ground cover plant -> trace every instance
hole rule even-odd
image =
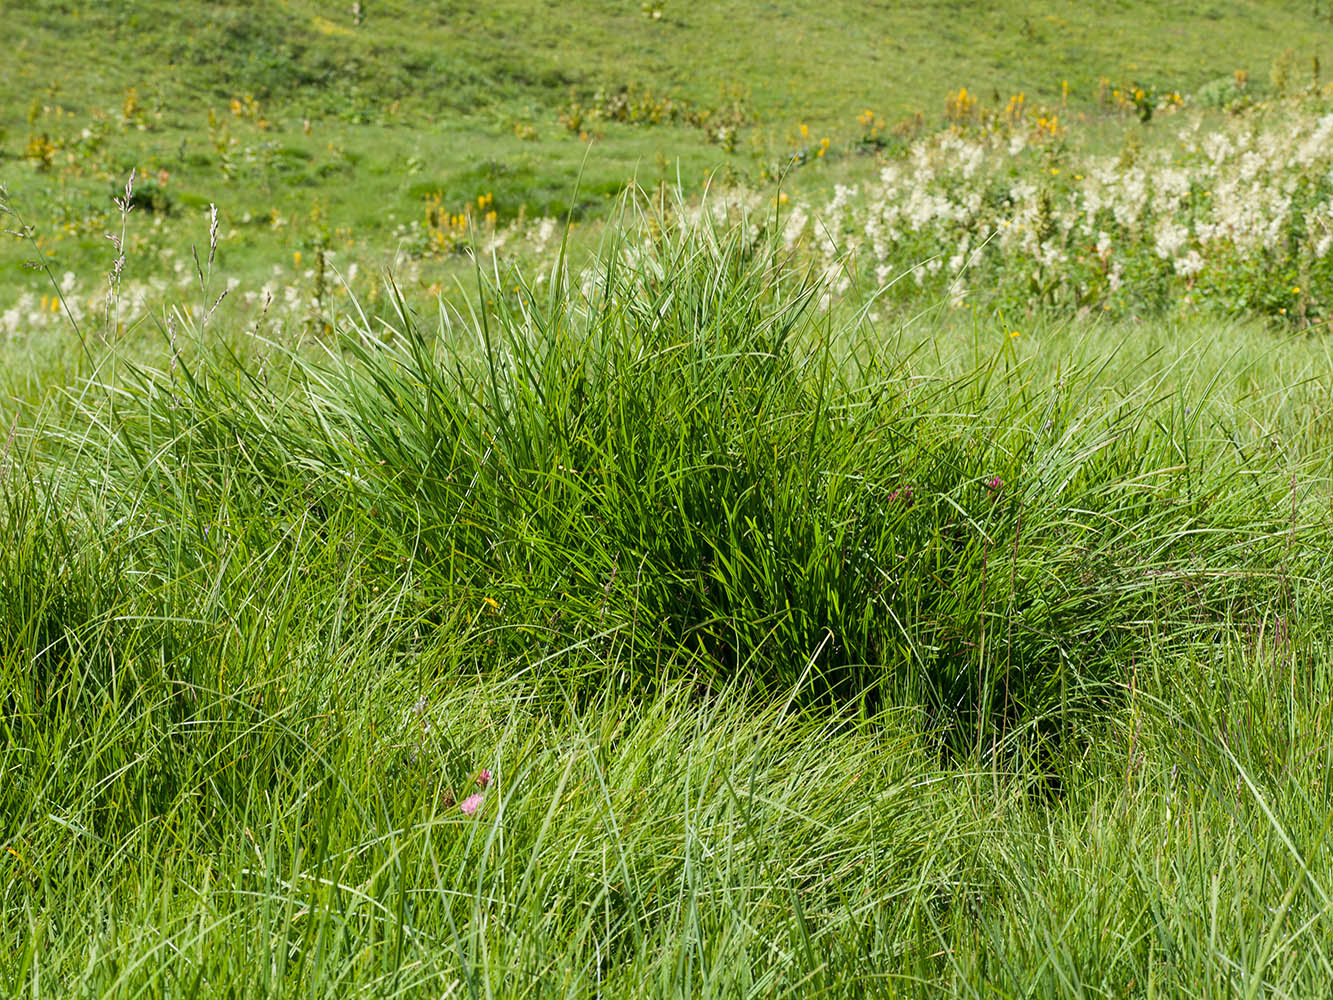
[[[932,318],[928,329],[889,330],[818,309],[818,273],[736,226],[675,223],[651,216],[624,221],[585,296],[559,274],[517,308],[374,324],[349,317],[334,345],[284,344],[167,320],[154,357],[92,342],[63,391],[18,421],[6,450],[4,604],[7,990],[101,995],[778,994],[1103,993],[1109,995],[1314,989],[1326,974],[1326,672],[1329,359],[1325,343],[1244,326],[1159,330],[1053,323],[1024,331]]]
[[[501,189],[416,190],[411,219],[376,220],[363,245],[393,237],[400,251],[387,271],[331,242],[246,241],[224,196],[210,192],[178,217],[153,204],[179,191],[112,135],[154,137],[182,84],[165,69],[179,56],[224,97],[239,77],[236,8],[218,7],[168,60],[146,21],[180,12],[142,3],[77,13],[107,38],[144,38],[155,68],[115,62],[68,79],[94,102],[139,83],[101,147],[116,200],[87,225],[106,250],[84,257],[45,237],[42,149],[4,164],[0,202],[14,260],[36,261],[0,308],[0,993],[34,997],[1315,996],[1333,976],[1331,940],[1333,357],[1328,339],[1329,95],[1277,42],[1264,81],[1210,66],[1171,65],[1181,88],[1047,72],[1023,98],[980,97],[941,76],[942,118],[895,128],[868,111],[836,142],[804,112],[764,149],[743,150],[788,92],[766,84],[730,104],[657,68],[624,90],[604,86],[611,29],[656,58],[732,9],[589,14],[587,38],[522,65],[523,40],[558,35],[548,10],[477,8],[461,49],[422,62],[448,32],[412,6],[251,8],[260,44],[244,72],[270,81],[212,124],[226,149],[259,148],[302,101],[345,102],[345,138],[383,128],[385,157],[402,137],[366,93],[372,82],[414,116],[413,74],[452,81],[460,100],[495,94],[488,115],[539,96],[572,156],[585,157],[584,129],[641,152],[647,134],[719,170],[669,185],[555,157],[549,205],[519,219]],[[74,51],[86,38],[41,5],[19,12],[23,51]],[[932,42],[947,56],[950,32],[1010,45],[984,13],[962,11]],[[1247,5],[1216,4],[1207,31],[1249,37]],[[1327,12],[1306,4],[1268,11],[1270,22],[1317,31]],[[1083,28],[1031,15],[1022,36],[1076,41]],[[836,119],[842,92],[830,76],[807,99]],[[277,175],[237,156],[237,191]],[[358,166],[311,181],[358,190]],[[1024,43],[1024,58],[1050,70],[1057,56]],[[527,36],[502,27],[515,10],[533,18]],[[1096,44],[1127,47],[1141,37],[1106,31]],[[763,83],[762,50],[737,57]]]

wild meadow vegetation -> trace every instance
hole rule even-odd
[[[37,95],[44,52],[67,60],[69,106],[6,119],[0,207],[8,231],[0,317],[0,994],[33,997],[1192,997],[1322,996],[1333,971],[1333,382],[1333,100],[1305,46],[1329,32],[1322,5],[1247,5],[1112,11],[1103,31],[1056,5],[998,16],[962,4],[866,15],[859,5],[593,8],[571,36],[568,11],[522,3],[433,8],[373,1],[333,13],[315,5],[219,5],[193,19],[166,4],[4,6],[25,57],[1,86]],[[887,36],[854,68],[938,52],[938,92],[879,87],[809,65],[852,19]],[[748,31],[728,76],[711,47],[741,13],[806,42],[785,66]],[[1154,31],[1234,42],[1253,68],[1192,64]],[[482,188],[460,163],[536,143],[529,171]],[[673,155],[671,171],[625,172],[652,142]],[[403,146],[450,136],[451,150],[414,167]],[[77,62],[94,36],[140,61]],[[335,132],[349,165],[323,173],[316,145]],[[312,151],[289,175],[267,136]],[[191,95],[241,95],[195,122]]]
[[[97,292],[114,253],[104,237],[120,225],[114,198],[135,169],[137,225],[129,229],[127,287],[185,280],[191,267],[188,253],[216,204],[221,216],[220,269],[254,290],[269,282],[315,297],[330,266],[345,277],[355,262],[360,296],[378,294],[377,272],[392,264],[403,288],[430,299],[467,268],[458,251],[506,237],[511,250],[547,218],[576,222],[575,245],[587,247],[626,189],[740,187],[772,196],[779,178],[793,201],[823,204],[840,184],[860,187],[942,125],[976,126],[982,112],[1021,119],[1059,174],[1056,196],[1082,171],[1064,153],[1119,157],[1133,135],[1149,153],[1175,133],[1182,105],[1212,116],[1305,94],[1333,79],[1317,62],[1333,27],[1327,0],[1109,3],[1092,20],[1080,2],[932,0],[915,6],[800,0],[765,7],[748,0],[549,4],[525,0],[460,0],[434,6],[406,0],[208,4],[127,0],[111,5],[52,0],[0,0],[6,39],[0,86],[0,162],[12,195],[36,229],[37,250]],[[21,268],[34,248],[0,244],[0,285],[43,296],[51,289]]]

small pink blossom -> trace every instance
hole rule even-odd
[[[459,805],[460,810],[467,816],[474,816],[480,809],[484,800],[484,796],[480,793],[476,793],[463,800]]]
[[[493,778],[492,772],[487,769],[482,769],[476,777],[476,783],[478,787],[485,789]]]
[[[1004,481],[997,475],[995,475],[986,480],[985,484],[987,488],[993,492],[997,492],[1004,487]]]

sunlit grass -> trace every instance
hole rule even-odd
[[[6,385],[22,396],[0,464],[1,871],[0,980],[10,995],[163,996],[1083,996],[1316,995],[1329,975],[1329,582],[1332,370],[1324,343],[1251,325],[966,321],[938,310],[887,328],[845,303],[824,312],[817,278],[743,224],[684,225],[636,208],[610,233],[587,285],[480,272],[476,313],[395,311],[277,340],[176,316],[122,337],[71,339],[28,377],[22,352],[6,356]]]

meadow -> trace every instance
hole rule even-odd
[[[20,68],[0,85],[33,101],[27,124],[6,117],[0,211],[11,237],[0,266],[0,992],[14,997],[1310,997],[1333,979],[1333,345],[1333,95],[1302,48],[1329,35],[1321,4],[1116,8],[1096,31],[1071,6],[931,4],[864,14],[859,5],[581,5],[578,37],[554,5],[490,5],[218,6],[197,18],[148,0],[117,9],[5,4]],[[794,50],[752,39],[721,60],[724,24],[781,21]],[[848,73],[824,73],[851,24],[893,40],[849,55]],[[1231,45],[1254,66],[1209,66],[1179,35]],[[939,56],[908,88],[856,83],[916,65],[923,50]],[[508,165],[526,147],[529,172],[474,173],[477,156]],[[63,104],[39,94],[59,64]]]
[[[764,7],[747,0],[699,4],[455,2],[437,8],[405,0],[369,0],[356,8],[311,2],[200,4],[131,0],[111,6],[52,0],[0,3],[8,38],[0,84],[0,164],[12,196],[34,227],[38,254],[98,286],[115,255],[104,236],[120,226],[114,199],[135,169],[140,223],[131,229],[128,278],[148,283],[187,266],[214,204],[223,219],[219,263],[228,276],[259,286],[279,267],[286,279],[301,278],[321,260],[343,272],[357,262],[368,296],[385,266],[417,265],[417,291],[428,298],[461,272],[459,251],[492,233],[554,217],[598,229],[628,188],[682,187],[693,197],[710,183],[768,192],[780,177],[792,198],[820,200],[879,172],[880,159],[955,118],[960,90],[999,113],[1020,95],[1030,118],[1056,119],[1099,151],[1120,152],[1127,122],[1185,95],[1200,109],[1294,94],[1329,82],[1317,61],[1333,30],[1329,6],[1321,0],[1216,0],[1201,12],[1191,3],[1110,4],[1091,22],[1079,3],[929,1],[914,5],[794,2]],[[0,242],[0,285],[43,295],[50,288],[23,267],[35,248]],[[1131,131],[1152,147],[1161,115]]]

